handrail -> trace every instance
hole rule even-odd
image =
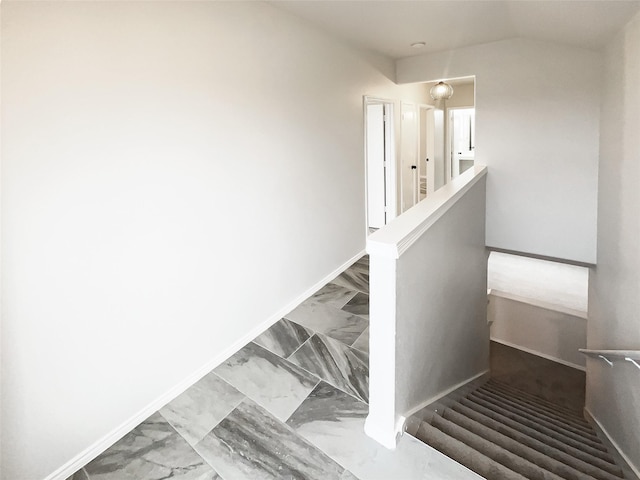
[[[631,363],[639,369],[640,367],[640,350],[605,350],[583,349],[579,349],[579,352],[585,355],[599,358],[606,362],[611,367],[613,367],[613,361],[609,359],[627,361]]]

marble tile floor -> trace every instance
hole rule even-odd
[[[68,480],[158,480],[170,478],[179,480],[308,479],[443,479],[480,478],[409,435],[402,436],[395,451],[387,450],[364,434],[364,423],[368,410],[368,258],[364,257],[179,396],[150,417],[74,475]]]

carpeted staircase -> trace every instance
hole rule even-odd
[[[588,479],[617,480],[624,478],[622,469],[617,465],[590,425],[580,414],[494,380],[490,381],[457,402],[432,416],[430,421],[422,421],[416,433],[416,437],[489,480],[529,479],[533,480]]]

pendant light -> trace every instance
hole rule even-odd
[[[430,93],[431,97],[435,100],[442,100],[440,99],[448,100],[452,96],[454,91],[452,86],[444,82],[440,81],[430,89]]]

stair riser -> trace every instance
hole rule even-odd
[[[530,415],[539,416],[545,420],[579,434],[584,434],[595,441],[599,441],[597,437],[590,426],[578,425],[571,421],[548,412],[530,406],[524,405],[516,401],[509,397],[500,396],[482,389],[478,389],[475,393],[497,401],[501,402],[510,406],[517,410],[522,411]]]
[[[462,399],[460,403],[470,408],[475,409],[488,416],[495,419],[505,418],[509,420],[514,424],[518,424],[532,430],[537,431],[566,444],[613,463],[613,461],[603,448],[594,448],[584,442],[580,439],[576,439],[565,434],[530,421],[519,416],[506,411],[496,411],[492,409],[492,405],[480,400],[468,399]]]
[[[490,380],[486,385],[492,388],[496,388],[508,394],[519,396],[521,398],[529,400],[546,406],[561,413],[574,417],[580,420],[585,420],[581,413],[566,407],[561,406],[540,397],[507,385],[497,382],[494,380]]]
[[[485,426],[503,434],[517,441],[541,452],[545,452],[557,460],[569,465],[578,470],[602,480],[618,478],[622,476],[622,469],[595,456],[565,444],[557,440],[518,424],[514,427],[507,418],[500,422],[477,411],[460,404],[454,404],[451,409],[470,418]],[[608,475],[598,475],[598,471],[605,471]]]
[[[590,472],[591,476],[584,471],[574,468],[571,464],[571,458],[567,455],[557,451],[539,442],[534,446],[538,448],[533,448],[526,443],[532,443],[520,437],[519,441],[496,430],[487,427],[483,424],[476,421],[451,409],[447,409],[443,414],[444,418],[477,435],[546,470],[553,472],[566,480],[583,480],[595,477],[604,480],[619,480],[619,478],[610,475],[606,472],[600,472],[593,466],[585,465]],[[554,458],[560,456],[560,459]]]
[[[535,416],[521,412],[515,411],[507,405],[496,401],[487,400],[478,395],[470,394],[468,398],[484,402],[487,408],[492,408],[509,417],[506,413],[517,416],[516,420],[522,423],[529,422],[546,428],[583,443],[591,447],[603,451],[607,450],[596,437],[592,439],[587,436],[573,431],[560,425],[538,418]]]
[[[484,455],[531,480],[561,480],[561,477],[538,467],[533,463],[516,455],[493,443],[453,423],[446,420],[439,416],[435,416],[432,420],[432,425],[452,437],[468,445]]]
[[[526,478],[518,474],[495,462],[461,442],[450,437],[427,423],[423,422],[416,433],[416,438],[430,445],[459,463],[487,479],[516,480],[527,480]]]
[[[521,399],[514,395],[483,387],[477,390],[482,392],[509,399],[509,400],[522,406],[551,417],[556,418],[560,421],[568,423],[578,428],[584,429],[588,431],[592,431],[591,426],[584,420],[579,420],[572,416],[566,415],[553,410],[541,405]]]

